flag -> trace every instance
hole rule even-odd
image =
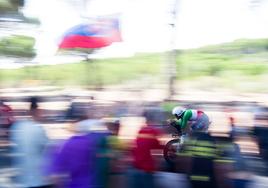
[[[100,17],[95,19],[94,19],[87,23],[83,23],[75,26],[67,31],[64,35],[59,45],[60,50],[61,49],[86,48],[100,48],[108,46],[115,42],[121,42],[122,40],[121,36],[120,29],[119,19],[114,17]]]

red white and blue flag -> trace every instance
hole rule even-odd
[[[68,49],[83,48],[81,49],[88,48],[93,48],[93,49],[105,47],[110,45],[115,42],[122,42],[120,30],[119,20],[118,18],[110,17],[101,17],[93,20],[93,22],[81,24],[75,26],[67,31],[64,35],[59,45],[59,49]]]

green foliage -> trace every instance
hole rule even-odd
[[[33,57],[35,56],[35,52],[33,48],[35,43],[35,39],[31,37],[17,35],[13,35],[15,36],[12,36],[0,39],[0,54],[4,56],[26,57],[29,58]]]
[[[0,0],[0,9],[1,13],[10,12],[16,12],[18,11],[18,7],[22,6],[23,5],[23,1],[21,0]]]
[[[207,47],[194,50],[186,51],[179,57],[178,61],[179,67],[183,70],[179,73],[184,75],[184,79],[201,77],[204,76],[220,76],[224,72],[232,72],[234,71],[239,72],[243,75],[252,76],[264,74],[268,72],[268,52],[265,48],[268,42],[268,41],[264,40],[257,40],[251,42],[247,41],[234,42],[234,45],[228,44],[228,48],[236,49],[237,50],[232,50],[233,54],[227,53],[226,54],[226,50],[220,51],[224,45],[214,46]],[[252,52],[255,51],[253,54],[249,54],[247,50],[242,50],[247,48],[244,46],[250,46],[252,43]]]
[[[197,49],[191,50],[191,52],[195,52],[213,54],[224,54],[230,56],[238,56],[242,54],[252,54],[261,52],[266,51],[268,50],[268,39],[241,39],[230,43],[226,43],[218,45],[212,45],[205,47],[204,47]]]
[[[0,0],[0,10],[1,12],[10,11],[14,11],[15,9],[12,5],[12,3],[10,1],[6,0]]]
[[[3,82],[11,84],[18,83],[24,80],[35,80],[35,79],[43,81],[49,84],[58,85],[76,85],[93,86],[101,83],[106,85],[111,84],[116,84],[125,82],[129,80],[142,78],[140,77],[148,75],[151,76],[155,76],[160,75],[161,55],[139,55],[131,58],[96,60],[92,62],[83,62],[72,64],[65,64],[46,66],[40,66],[26,67],[21,69],[11,70],[1,70],[0,73]]]
[[[201,89],[213,89],[213,87],[228,88],[251,91],[268,91],[268,85],[266,84],[268,69],[268,52],[266,47],[268,43],[266,39],[259,40],[239,40],[232,43],[218,45],[192,50],[181,51],[177,57],[177,77],[181,82],[186,81],[194,87],[201,87]],[[35,79],[43,81],[48,84],[59,85],[74,85],[93,86],[101,83],[105,85],[120,84],[130,80],[139,80],[145,76],[156,78],[161,78],[165,62],[163,58],[164,54],[139,54],[130,58],[120,58],[97,60],[90,62],[83,62],[72,64],[45,66],[31,67],[15,70],[1,70],[0,74],[0,78],[4,83],[13,84],[17,84],[24,80]],[[29,49],[27,53],[31,51],[34,43],[32,39],[25,40],[21,37],[10,39],[7,41],[0,41],[0,49],[6,47],[8,42],[16,41],[16,46],[20,46],[24,45],[24,50]],[[172,106],[165,104],[164,109],[170,109]]]
[[[268,87],[266,82],[267,78],[266,76],[268,72],[268,39],[258,39],[256,40],[237,40],[232,43],[210,46],[192,50],[185,50],[178,58],[177,64],[180,69],[179,73],[181,81],[186,81],[190,87],[199,87],[199,89],[205,89],[210,90],[214,88],[226,88],[234,90],[256,92],[268,92]]]
[[[179,104],[172,102],[163,102],[161,105],[162,109],[166,112],[171,112],[174,107],[179,106]]]

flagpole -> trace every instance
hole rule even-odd
[[[101,70],[97,63],[93,61],[95,60],[89,57],[89,55],[93,53],[96,50],[90,50],[85,56],[86,68],[87,66],[86,70],[86,74],[89,75],[90,71],[91,72],[93,76],[95,72],[95,76],[90,78],[94,79],[91,81],[95,82],[95,89],[98,90],[102,90],[103,88],[102,78],[101,75],[100,70]],[[88,75],[87,77],[87,84],[88,88],[90,84],[90,79]]]
[[[171,5],[171,22],[169,23],[170,29],[170,45],[169,50],[167,55],[168,57],[168,64],[167,68],[168,78],[168,99],[171,99],[172,97],[175,93],[175,89],[176,73],[177,75],[176,68],[176,60],[177,56],[176,49],[176,43],[177,25],[176,23],[177,19],[177,11],[179,3],[179,0],[172,0],[173,2]]]

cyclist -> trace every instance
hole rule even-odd
[[[171,121],[171,125],[175,127],[178,131],[179,133],[183,135],[191,133],[193,131],[207,131],[210,123],[209,120],[208,116],[202,111],[201,110],[187,109],[182,108],[177,106],[178,107],[173,108],[172,113],[176,118],[176,120],[172,122]]]

